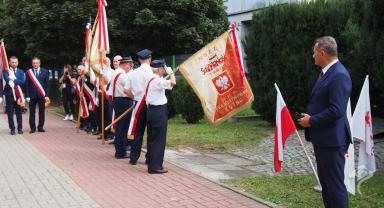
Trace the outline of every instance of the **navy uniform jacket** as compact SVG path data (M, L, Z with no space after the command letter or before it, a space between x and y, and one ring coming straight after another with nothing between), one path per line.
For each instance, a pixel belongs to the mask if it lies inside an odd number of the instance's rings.
M21 88L25 81L25 74L23 70L18 68L17 69L15 74L16 80L15 78L14 83L20 86ZM8 72L5 70L3 70L3 77L6 83L5 87L4 88L4 92L3 92L5 96L9 96L12 95L12 90L8 83L9 83L10 80Z
M352 141L349 125L346 113L347 104L352 90L352 84L349 73L342 64L338 61L330 67L326 73L318 80L312 90L309 103L308 103L306 112L311 116L310 121L311 127L305 129L305 137L307 141L311 141L315 145L321 147L333 147L345 145Z
M42 99L44 99L40 94L32 81L27 74L26 83L26 96L24 97L28 97L31 99L37 98ZM49 74L48 70L44 69L45 68L40 68L40 73L38 77L37 75L37 78L44 90L46 95L44 96L49 97ZM33 68L32 71L34 70Z

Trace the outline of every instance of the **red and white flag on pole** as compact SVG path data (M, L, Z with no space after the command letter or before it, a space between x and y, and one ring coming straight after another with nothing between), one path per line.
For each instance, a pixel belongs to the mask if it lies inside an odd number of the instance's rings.
M276 83L274 83L277 92L276 109L276 114L275 133L274 140L275 138L274 157L274 166L275 172L280 172L281 170L281 164L283 160L284 149L284 145L287 139L296 129L296 127L291 116L282 96L278 87Z
M353 131L352 135L356 138L360 140L358 167L357 176L359 180L365 177L373 174L376 170L375 158L374 151L374 143L373 138L372 123L370 102L369 89L369 80L367 75L356 106L352 119L352 125Z
M106 0L99 0L97 1L98 5L98 13L99 33L99 41L98 48L100 52L109 53L110 48L109 47L109 38L108 33L107 20L105 6L106 8L107 4Z
M91 23L87 23L86 25L85 38L85 49L87 55L87 51L88 51L91 44Z
M237 33L236 27L235 23L232 23L230 27L232 32L231 31L232 40L234 44L235 51L237 59L239 64L241 77L243 80L245 77L245 72L244 68L243 57L241 49L241 43Z
M347 152L345 156L344 181L344 183L347 189L347 191L354 195L355 195L355 178L356 174L355 167L354 146L353 144L350 144ZM347 116L351 131L352 137L353 139L352 121L352 117L351 106L350 101L348 101L347 110Z
M80 109L80 115L82 118L86 118L89 117L89 113L86 100L84 95L81 95L81 87L80 85L81 77L79 77L76 83L75 90L75 91L79 98L79 101L81 104L79 111ZM80 100L81 98L81 102Z
M4 70L8 71L9 69L8 63L7 61L7 57L4 44L3 40L0 40L0 79L3 79L2 72ZM2 85L0 87L4 88L4 87L6 83L5 81L1 80L2 81Z

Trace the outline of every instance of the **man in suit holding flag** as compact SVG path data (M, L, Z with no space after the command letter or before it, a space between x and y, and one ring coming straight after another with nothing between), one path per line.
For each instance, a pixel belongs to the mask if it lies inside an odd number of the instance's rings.
M27 71L26 86L26 101L29 102L29 107L30 115L29 119L30 129L30 133L36 133L35 114L36 106L38 103L39 109L39 122L37 128L38 132L45 132L44 128L45 116L45 105L50 103L49 94L49 74L48 70L40 67L41 63L40 59L35 56L32 60L32 64L33 68Z
M348 195L344 181L344 177L345 155L352 140L350 130L350 128L346 113L347 105L352 89L352 83L349 73L337 58L337 44L335 39L329 36L325 36L317 39L313 48L313 56L316 65L320 66L322 70L312 90L307 108L306 113L302 114L303 118L298 120L299 124L305 128L305 136L307 140L312 142L314 148L317 164L318 173L322 189L322 195L325 208L343 208L348 207Z
M6 98L6 109L8 117L8 122L10 130L10 135L15 135L15 130L14 119L13 115L16 114L17 122L17 129L19 134L23 134L22 127L22 113L23 109L22 104L24 107L24 101L18 103L19 99L24 100L21 88L25 81L25 75L22 69L18 68L18 57L12 56L9 60L10 65L9 70L3 70L3 76L6 83L4 90L4 94ZM14 99L13 92L13 88L16 92L15 95L17 96L17 100Z

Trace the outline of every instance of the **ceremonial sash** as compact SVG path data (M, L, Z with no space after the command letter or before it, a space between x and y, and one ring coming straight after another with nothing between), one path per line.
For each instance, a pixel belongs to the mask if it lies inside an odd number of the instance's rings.
M25 104L25 99L22 91L19 85L15 85L15 90L18 97L17 104L21 106L24 106Z
M113 83L113 87L112 100L114 99L115 95L116 84L119 77L122 73L120 72L121 73L117 74L115 78Z
M40 95L44 98L46 97L46 94L43 88L35 75L32 70L33 69L29 69L28 71L27 69L27 73L29 77L38 91Z
M19 85L15 83L15 91L17 95L18 99L17 100L17 104L23 107L25 106L25 100L24 95ZM9 76L12 72L15 75L13 71L9 70L8 73Z
M84 84L84 86L83 90L85 94L88 98L90 100L91 110L94 111L95 107L95 105L96 99L93 91L91 90L90 89L87 84Z
M80 114L82 118L87 118L89 116L89 112L87 106L85 96L83 96L81 97L82 101L81 103L82 103L80 110Z
M109 101L109 97L106 93L105 87L104 90L101 90L100 81L101 80L97 79L96 84L96 85L98 89L98 90L103 92L103 95L107 101Z
M116 84L119 77L122 73L123 72L121 72L117 74L113 82L113 90L112 97L112 101L114 100L115 94ZM116 118L115 110L113 108L112 116L112 120L113 122ZM116 129L116 123L111 127L114 129Z
M81 92L80 83L81 78L79 78L76 84L75 91L79 98L79 101L81 105L80 108L80 112L79 112L81 117L84 118L88 117L89 116L89 112L88 110L86 101L85 96L81 96Z
M135 132L137 124L138 119L143 106L144 106L146 102L146 98L150 83L157 77L152 77L149 81L147 85L145 93L143 97L139 102L138 100L138 104L136 103L135 102L135 106L132 112L130 123L128 131L128 138L130 139L134 139Z

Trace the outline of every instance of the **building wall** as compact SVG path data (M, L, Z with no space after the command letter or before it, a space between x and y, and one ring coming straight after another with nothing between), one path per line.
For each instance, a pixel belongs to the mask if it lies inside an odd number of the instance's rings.
M235 23L238 29L238 35L241 40L245 40L244 39L250 30L252 17L254 12L265 7L275 4L290 3L295 3L305 1L311 1L309 0L224 0L224 6L226 7L226 11L228 15L228 21L231 23ZM245 69L247 73L246 62L247 58L242 45L241 48L243 54Z

